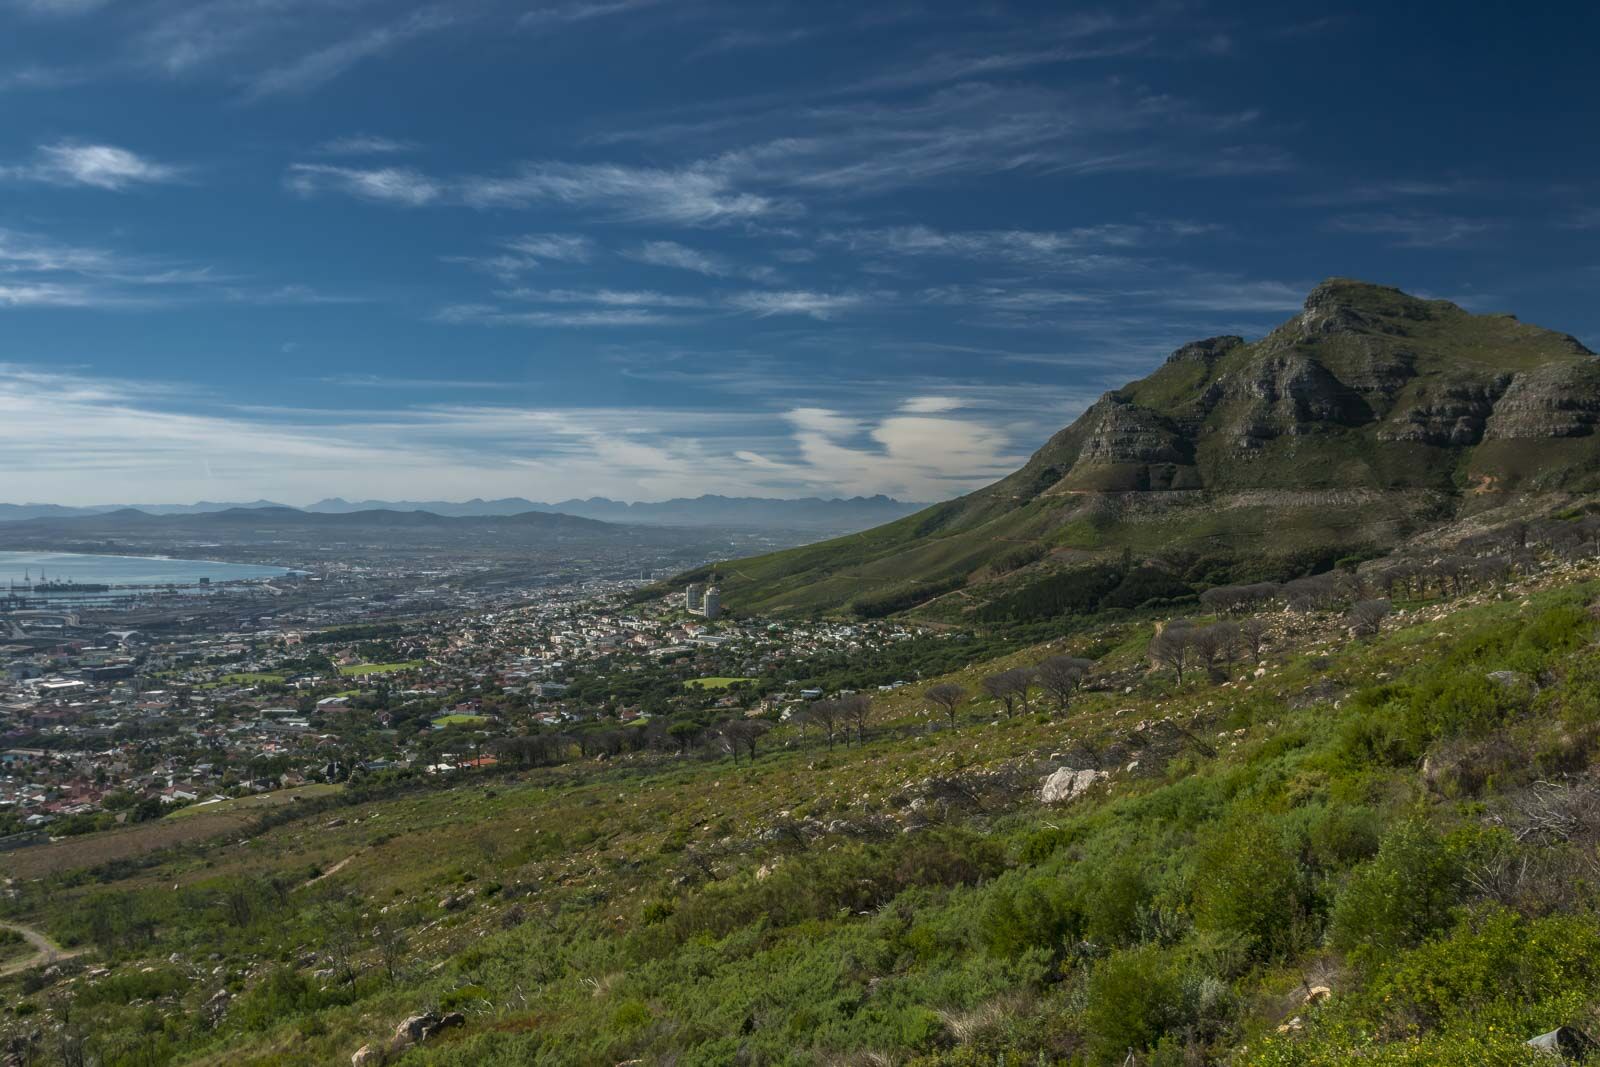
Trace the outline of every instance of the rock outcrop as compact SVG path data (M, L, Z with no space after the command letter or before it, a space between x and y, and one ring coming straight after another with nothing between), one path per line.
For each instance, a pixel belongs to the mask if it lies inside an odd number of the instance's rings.
M1094 783L1105 776L1104 772L1093 769L1074 769L1063 766L1044 779L1040 789L1040 801L1046 804L1059 804L1069 802L1076 799L1089 789Z

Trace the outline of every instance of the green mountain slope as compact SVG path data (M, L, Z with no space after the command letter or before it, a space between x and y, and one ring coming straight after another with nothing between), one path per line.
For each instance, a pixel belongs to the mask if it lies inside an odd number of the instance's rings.
M1452 304L1358 281L1334 278L1312 290L1302 312L1254 344L1230 335L1184 345L1150 376L1107 394L1039 449L1022 469L990 486L871 531L719 567L725 605L759 611L897 610L933 599L979 604L1020 579L1098 557L1181 547L1236 558L1282 556L1304 550L1386 546L1440 523L1538 494L1568 494L1600 489L1600 361L1574 338L1499 315L1474 315Z

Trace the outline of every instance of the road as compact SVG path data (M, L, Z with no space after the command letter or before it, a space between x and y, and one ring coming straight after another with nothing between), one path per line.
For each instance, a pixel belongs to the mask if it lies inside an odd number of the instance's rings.
M12 923L0 923L0 928L12 930L21 935L35 950L34 956L0 965L0 977L17 973L35 966L52 963L82 954L84 949L68 950L57 944L42 933L32 928Z

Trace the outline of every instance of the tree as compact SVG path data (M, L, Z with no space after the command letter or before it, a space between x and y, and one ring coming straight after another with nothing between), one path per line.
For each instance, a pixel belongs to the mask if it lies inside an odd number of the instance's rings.
M830 752L834 746L836 734L844 718L843 710L839 702L834 700L816 700L801 712L802 723L806 725L814 725L825 735Z
M949 719L953 729L957 726L957 712L968 696L967 690L959 684L947 682L934 685L925 691L924 696L927 701L941 709Z
M700 728L691 721L679 720L667 728L667 734L679 747L681 753L687 753L700 734Z
M1352 625L1356 632L1363 635L1374 635L1380 632L1383 621L1392 611L1390 600L1365 600L1355 603L1350 612Z
M1055 699L1059 708L1065 711L1086 673L1092 666L1092 660L1066 655L1056 655L1044 659L1036 668L1036 676L1041 687Z
M722 724L717 728L716 735L724 750L730 753L736 761L741 750L746 751L752 763L757 754L757 742L771 726L762 720L732 719Z
M863 693L852 693L842 697L837 701L841 714L841 718L847 729L854 727L857 745L864 742L864 731L871 717L872 705L871 698Z
M1147 650L1147 654L1152 663L1158 667L1166 667L1175 670L1178 682L1182 683L1184 671L1191 661L1193 652L1192 627L1182 620L1173 620L1165 625L1152 639Z
M1187 633L1190 656L1195 666L1209 672L1213 670L1223 655L1223 635L1213 626L1194 628Z
M1244 619L1239 626L1239 631L1241 644L1250 651L1252 659L1259 660L1270 627L1266 620L1258 617Z
M1006 717L1012 717L1019 701L1024 712L1027 713L1027 694L1033 683L1032 673L1017 667L986 676L981 683L986 695L1004 702Z

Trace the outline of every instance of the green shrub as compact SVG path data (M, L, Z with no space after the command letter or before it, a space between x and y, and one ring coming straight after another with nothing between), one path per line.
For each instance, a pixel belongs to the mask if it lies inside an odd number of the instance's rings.
M1034 876L1014 886L998 886L988 894L988 903L980 920L979 935L990 953L1002 956L1014 956L1033 948L1044 948L1054 955L1060 953L1064 942L1078 933L1081 927L1081 917L1065 885L1049 876Z
M1391 951L1414 945L1447 924L1451 910L1459 899L1464 857L1463 841L1447 842L1421 818L1409 818L1395 825L1384 837L1375 858L1356 869L1334 904L1329 941L1341 951L1371 953Z
M1600 930L1593 916L1556 916L1533 921L1499 907L1488 907L1466 916L1447 936L1401 955L1380 968L1354 1007L1372 1021L1409 1032L1425 1031L1455 1020L1465 1020L1502 1002L1525 1006L1572 991L1590 990L1600 975Z
M1244 819L1216 831L1199 846L1194 869L1194 911L1199 928L1243 936L1258 956L1275 957L1294 947L1302 935L1305 913L1302 878L1294 855L1285 848L1275 830L1258 819Z
M1141 1051L1153 1048L1163 1036L1182 1027L1189 1019L1190 1013L1183 975L1173 955L1157 946L1151 945L1116 952L1093 968L1085 989L1085 1002L1080 1022L1089 1046L1091 1062L1106 1064L1122 1064L1129 1048Z

